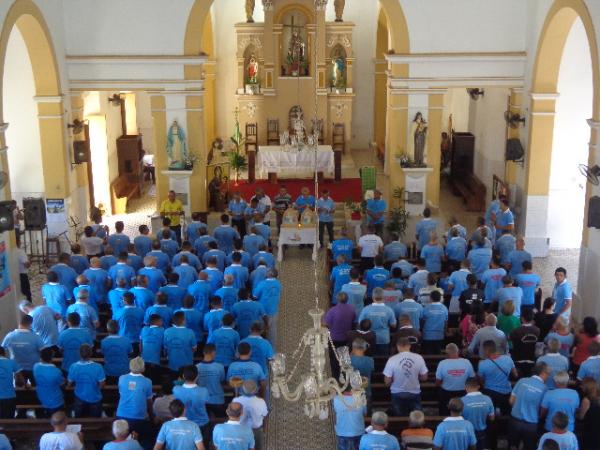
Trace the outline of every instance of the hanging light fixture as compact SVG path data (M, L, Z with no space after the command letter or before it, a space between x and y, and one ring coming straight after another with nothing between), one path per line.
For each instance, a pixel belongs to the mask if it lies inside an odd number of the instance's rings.
M322 325L323 310L319 307L319 281L318 258L314 259L314 275L315 305L308 313L314 325L305 331L296 349L291 357L292 369L287 374L286 357L283 353L276 354L271 362L271 390L274 398L282 398L291 402L304 401L304 413L311 418L318 417L322 420L329 418L330 402L338 395L347 407L361 408L366 405L365 389L367 381L352 366L348 347L344 346L336 349L331 339L329 330ZM314 152L314 176L315 198L318 198L319 186L317 160L320 125L318 118L318 56L317 52L319 35L317 26L315 30L314 55L313 61L315 90L314 105L314 123L313 132L303 144L296 143L299 149L305 147ZM341 369L339 379L328 376L326 365L326 355L330 347ZM307 352L310 349L310 367L307 372L299 375L300 383L293 388L289 385L296 374L300 362ZM324 10L328 0L315 0L315 21L318 11ZM343 394L349 386L352 391L353 403L347 404ZM313 245L318 246L318 213L315 225L315 240Z

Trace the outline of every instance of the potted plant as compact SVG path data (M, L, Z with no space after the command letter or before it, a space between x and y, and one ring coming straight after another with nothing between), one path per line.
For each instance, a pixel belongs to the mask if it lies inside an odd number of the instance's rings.
M239 116L239 112L237 108L234 114L235 114L235 127L234 134L230 138L232 145L232 149L228 155L230 166L234 171L235 175L234 185L237 186L239 177L241 171L246 169L248 165L246 158L241 152L245 144L245 139L240 131Z
M351 211L351 220L361 220L362 216L362 206L359 202L355 202L350 198L346 200L345 205L346 208Z
M408 222L409 212L404 209L404 188L396 187L393 192L393 198L398 201L398 206L392 209L389 214L390 219L387 228L389 234L396 233L401 237L405 235Z

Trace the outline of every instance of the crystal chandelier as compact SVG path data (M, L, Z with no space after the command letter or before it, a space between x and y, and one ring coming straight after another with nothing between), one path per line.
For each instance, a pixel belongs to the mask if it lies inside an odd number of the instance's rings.
M308 311L313 323L312 327L305 331L291 359L294 368L286 375L286 356L281 353L276 354L271 362L271 390L274 398L283 397L286 401L295 402L304 400L304 413L311 418L318 417L322 420L329 418L330 402L338 395L348 408L363 408L366 404L365 388L367 381L352 366L348 347L335 348L331 339L329 330L322 325L323 310L319 306L319 272L316 260L314 264L315 290L315 308ZM316 198L319 191L319 185L317 173L317 163L318 141L320 134L320 124L318 120L318 93L317 70L315 70L315 88L313 130L304 143L304 123L301 118L294 123L296 135L291 138L285 132L281 139L282 147L290 147L300 150L306 146L315 153L315 166L314 177ZM299 375L300 383L293 389L290 384L307 349L310 349L310 367L306 373ZM330 347L340 367L340 375L338 380L328 376L326 355ZM315 0L315 11L324 10L328 0ZM343 393L349 388L352 390L353 404L348 404ZM314 61L317 61L318 32L315 32ZM319 245L317 232L315 232L315 246ZM318 231L318 218L314 228Z

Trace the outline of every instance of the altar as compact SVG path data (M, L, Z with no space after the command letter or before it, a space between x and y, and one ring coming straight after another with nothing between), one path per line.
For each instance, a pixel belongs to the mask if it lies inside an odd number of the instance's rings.
M322 172L327 175L333 176L335 168L335 156L331 145L319 145L316 152L308 148L301 150L287 150L279 146L260 146L257 154L258 164L258 176L261 178L267 178L269 173L276 173L280 175L285 171L296 176L300 173L314 173L316 167L317 172Z
M319 243L317 237L317 231L316 226L281 227L278 239L278 246L277 261L283 261L283 250L284 246L289 246L312 245L313 247L312 258L315 262L317 260Z

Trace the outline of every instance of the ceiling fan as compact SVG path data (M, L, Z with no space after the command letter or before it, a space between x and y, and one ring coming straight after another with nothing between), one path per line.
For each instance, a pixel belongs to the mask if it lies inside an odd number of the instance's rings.
M86 121L82 121L78 119L75 119L72 124L68 124L67 127L72 129L73 130L73 134L80 134L83 130Z
M525 123L526 119L519 114L521 113L513 113L507 110L504 114L504 118L506 122L509 127L514 129L518 128L520 124L525 125Z
M475 88L467 88L467 91L472 100L476 101L480 98L478 97L482 97L485 95L485 91L483 89Z
M121 106L123 100L120 94L116 93L113 96L108 98L108 102L113 104L113 106Z
M600 166L596 165L591 167L584 164L580 164L579 169L580 173L587 178L588 182L596 186L600 185Z

